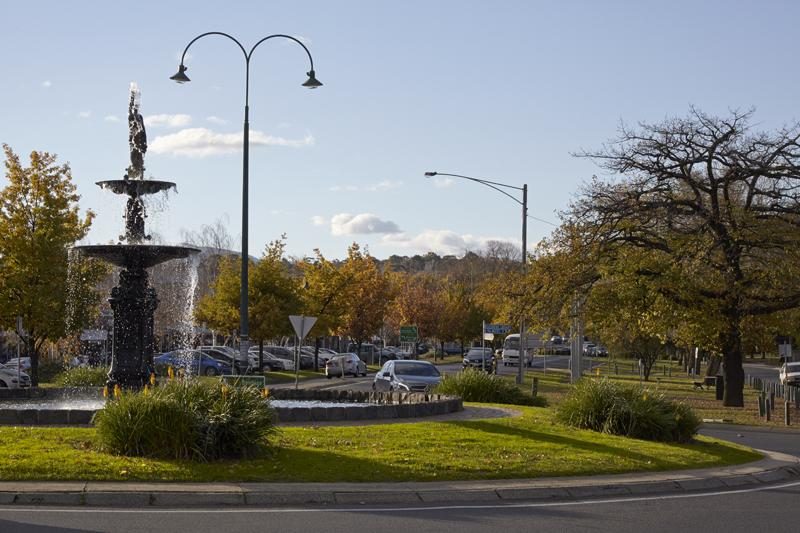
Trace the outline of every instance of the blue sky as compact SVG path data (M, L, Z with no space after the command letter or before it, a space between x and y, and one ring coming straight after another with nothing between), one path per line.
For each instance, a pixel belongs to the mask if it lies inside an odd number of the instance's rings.
M182 232L223 220L237 243L241 232L241 133L244 97L244 62L240 52L226 39L209 37L194 43L187 61L191 83L179 86L167 78L176 71L181 51L194 36L207 31L226 31L249 46L265 35L281 32L299 37L310 47L323 88L313 91L302 88L308 60L296 44L268 42L254 53L251 68L251 137L250 253L258 256L266 243L286 232L289 253L300 257L319 247L328 257L342 257L351 241L367 245L375 256L432 252L457 254L479 249L488 238L520 242L520 210L511 200L475 183L425 180L426 169L463 174L529 187L530 215L553 222L579 188L599 170L589 161L570 157L570 151L598 147L614 135L620 120L632 123L686 114L690 104L712 114L755 107L758 126L771 129L798 118L800 76L797 61L796 23L800 18L800 2L402 1L205 2L3 1L0 40L4 66L0 78L0 140L22 155L34 149L53 152L71 164L83 207L98 213L87 243L108 243L122 232L122 202L94 185L94 181L121 178L128 163L126 112L129 83L139 84L150 146L145 162L148 176L177 182L179 193L155 205L148 226L166 242L179 242ZM551 231L551 225L529 220L529 248Z

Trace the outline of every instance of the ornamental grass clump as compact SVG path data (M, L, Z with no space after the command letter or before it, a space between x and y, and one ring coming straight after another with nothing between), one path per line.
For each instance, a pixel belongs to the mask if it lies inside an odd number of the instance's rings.
M104 367L75 367L63 371L55 376L54 380L57 385L63 387L101 387L105 385L108 380L108 368Z
M537 406L543 406L547 403L545 398L532 396L523 392L511 382L496 375L473 369L468 368L456 374L445 375L434 391L436 393L457 396L461 397L464 401L473 402L494 403Z
M274 411L260 389L253 387L232 387L222 384L207 384L195 381L172 380L163 385L134 393L124 392L95 415L98 443L103 450L120 455L179 459L208 460L252 455L268 443L267 438L276 431Z
M701 422L687 405L669 400L661 394L643 387L622 385L606 379L582 379L572 389L556 411L556 418L569 426L611 434L662 442L688 442L697 432Z

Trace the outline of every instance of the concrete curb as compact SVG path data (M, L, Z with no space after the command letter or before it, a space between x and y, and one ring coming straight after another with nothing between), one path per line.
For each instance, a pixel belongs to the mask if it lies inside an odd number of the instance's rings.
M481 502L485 504L526 501L551 501L682 493L761 486L800 479L800 458L775 452L763 451L765 458L750 464L731 467L695 470L583 477L449 482L371 483L211 483L69 482L0 482L0 505L34 505L127 508L154 507L201 507L236 506L269 507L301 505L340 505L395 504L414 505Z

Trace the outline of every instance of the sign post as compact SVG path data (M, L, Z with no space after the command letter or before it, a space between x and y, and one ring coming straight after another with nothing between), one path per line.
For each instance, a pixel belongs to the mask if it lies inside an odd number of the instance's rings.
M317 317L312 317L299 315L290 315L289 319L297 336L297 340L295 348L295 389L298 388L300 361L300 346L304 339L310 331L317 320Z

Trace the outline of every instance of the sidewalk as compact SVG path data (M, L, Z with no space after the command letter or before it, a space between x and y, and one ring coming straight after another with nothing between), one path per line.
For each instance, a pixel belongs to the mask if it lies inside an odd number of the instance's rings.
M371 483L215 483L59 482L0 482L0 505L90 506L124 508L149 507L281 506L307 504L328 505L397 504L411 505L454 503L498 504L524 500L573 500L589 498L678 493L763 486L772 483L800 480L800 458L773 452L763 452L766 458L749 464L724 468L582 477L445 482Z

